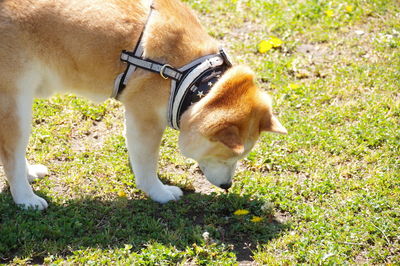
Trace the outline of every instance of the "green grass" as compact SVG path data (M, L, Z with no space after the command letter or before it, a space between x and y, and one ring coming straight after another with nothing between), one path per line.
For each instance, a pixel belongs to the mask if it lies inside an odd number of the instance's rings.
M257 73L259 85L273 96L276 111L289 132L286 136L264 134L254 150L242 161L235 177L233 187L227 195L217 190L208 194L193 193L196 183L194 178L199 176L192 161L180 156L177 145L177 131L167 130L161 147L160 174L163 181L183 187L185 194L181 201L160 205L148 199L136 188L128 163L127 151L122 133L123 123L123 109L117 102L110 101L97 106L73 95L59 96L46 100L36 100L34 106L33 132L28 150L28 160L49 166L51 175L35 183L35 190L50 202L50 207L45 212L21 211L15 206L6 187L0 195L0 262L15 264L164 264L243 264L250 261L261 264L400 264L400 6L397 1L340 0L336 1L258 0L238 1L187 0L188 4L196 10L210 33L228 47L237 62L249 64ZM283 46L260 55L257 51L257 43L273 35L283 40ZM238 209L247 209L250 213L241 217L232 214ZM260 223L251 222L253 216L263 217Z

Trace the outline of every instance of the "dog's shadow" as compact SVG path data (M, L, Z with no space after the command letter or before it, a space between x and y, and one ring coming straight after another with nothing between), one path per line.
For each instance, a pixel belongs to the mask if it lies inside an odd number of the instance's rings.
M147 244L156 242L167 245L171 245L180 250L184 250L191 247L195 244L223 245L227 248L231 247L236 256L238 261L251 261L252 249L256 248L258 244L263 244L278 236L280 232L287 229L289 225L281 221L272 213L270 204L244 196L233 194L215 194L207 195L188 192L180 201L172 202L162 205L147 199L128 199L123 197L110 200L92 198L88 199L70 200L62 204L50 203L50 207L43 212L35 211L21 211L14 205L9 192L1 192L0 197L0 262L10 262L15 256L22 257L30 256L34 263L42 263L44 257L51 255L62 256L68 256L73 251L91 247L105 249L122 248L126 245L132 245L132 252L140 252ZM233 213L239 209L247 210L249 214L237 215ZM40 256L32 254L44 254Z

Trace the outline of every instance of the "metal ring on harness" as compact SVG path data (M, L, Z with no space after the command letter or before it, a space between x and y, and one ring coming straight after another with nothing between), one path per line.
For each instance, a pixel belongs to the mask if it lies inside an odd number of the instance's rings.
M167 79L169 78L165 76L164 75L164 71L166 67L171 67L172 69L172 66L168 64L164 64L161 68L160 70L160 74L162 78Z

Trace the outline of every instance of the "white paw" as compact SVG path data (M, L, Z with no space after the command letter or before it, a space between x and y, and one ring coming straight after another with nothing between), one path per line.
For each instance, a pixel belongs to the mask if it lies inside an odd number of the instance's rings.
M42 178L47 175L49 174L48 169L46 166L42 165L29 165L28 168L28 180L29 182L33 182L35 179Z
M42 198L34 194L33 194L28 197L21 199L15 200L15 203L21 207L21 208L26 210L28 209L32 209L43 210L47 208L48 207L48 203Z
M179 188L175 186L162 185L161 187L154 188L150 190L149 194L150 198L157 202L161 203L163 204L168 202L169 201L175 201L179 199L183 194L183 193L180 188Z
M179 187L175 186L164 185L164 187L174 195L175 199L175 200L179 200L180 198L183 194L182 190Z

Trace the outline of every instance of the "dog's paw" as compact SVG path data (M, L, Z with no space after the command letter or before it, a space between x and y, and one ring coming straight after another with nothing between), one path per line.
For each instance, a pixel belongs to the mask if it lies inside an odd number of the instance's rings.
M16 200L15 199L15 203L23 209L27 210L30 209L43 210L47 208L48 207L48 203L42 198L34 194L33 194L30 196L22 199Z
M163 185L163 186L156 189L152 189L149 193L150 198L157 202L164 204L170 201L175 201L179 199L183 194L183 193L179 187L173 186Z
M179 187L175 186L164 185L164 187L168 190L174 195L175 199L175 200L179 200L180 198L183 194L182 190Z
M42 165L29 165L28 168L28 180L29 182L33 182L35 179L42 178L47 175L49 174L48 169L46 166Z

